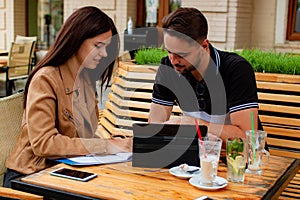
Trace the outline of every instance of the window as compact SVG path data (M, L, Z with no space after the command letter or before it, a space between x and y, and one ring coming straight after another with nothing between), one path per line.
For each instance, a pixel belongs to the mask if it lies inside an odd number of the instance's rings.
M168 0L170 1L162 0L138 0L137 3L138 7L137 8L137 19L136 26L137 28L142 27L150 27L161 26L161 23L164 16L165 16L174 10L181 6L181 0Z
M49 47L53 42L57 34L60 29L63 22L63 0L39 0L38 3L38 20L37 18L38 24L38 41L37 45L38 49L48 49Z
M288 13L287 31L287 35L286 39L289 40L300 40L300 0L289 0Z

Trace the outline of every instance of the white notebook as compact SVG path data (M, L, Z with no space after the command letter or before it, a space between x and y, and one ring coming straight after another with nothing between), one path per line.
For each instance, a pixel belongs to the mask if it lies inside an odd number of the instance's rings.
M82 156L67 158L56 159L56 161L71 165L90 165L107 164L114 163L131 161L132 159L132 153L116 153L118 154L106 155L90 155Z

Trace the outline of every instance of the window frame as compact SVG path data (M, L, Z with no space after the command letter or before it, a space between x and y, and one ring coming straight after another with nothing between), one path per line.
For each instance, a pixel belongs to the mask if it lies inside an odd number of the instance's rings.
M286 40L300 40L300 32L295 32L295 26L296 18L297 8L298 0L289 0L288 9L287 29L287 31Z

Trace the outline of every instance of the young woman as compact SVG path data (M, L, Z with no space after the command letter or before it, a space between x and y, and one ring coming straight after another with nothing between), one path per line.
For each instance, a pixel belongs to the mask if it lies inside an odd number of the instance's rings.
M112 154L120 152L127 152L132 150L132 138L127 138L101 139L95 133L98 123L98 113L96 95L96 80L101 81L101 91L104 85L105 89L111 78L115 61L118 56L119 50L119 39L117 30L113 22L107 15L97 8L89 6L81 8L77 10L66 20L57 36L56 40L45 56L36 66L29 76L25 87L24 98L24 113L22 123L22 133L15 147L6 162L7 169L4 180L4 187L10 187L10 181L20 176L33 173L51 166L55 164L53 158L69 157L94 153L103 154Z

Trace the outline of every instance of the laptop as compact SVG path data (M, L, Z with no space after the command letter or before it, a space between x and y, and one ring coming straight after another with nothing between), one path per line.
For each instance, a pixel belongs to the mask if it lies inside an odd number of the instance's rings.
M198 145L198 137L197 130L195 125L186 125L173 124L137 123L133 123L133 151L132 166L137 167L162 168L169 168L180 165L185 163L189 165L196 166L200 166L199 152ZM200 131L203 138L207 135L207 127L203 125L199 125Z

